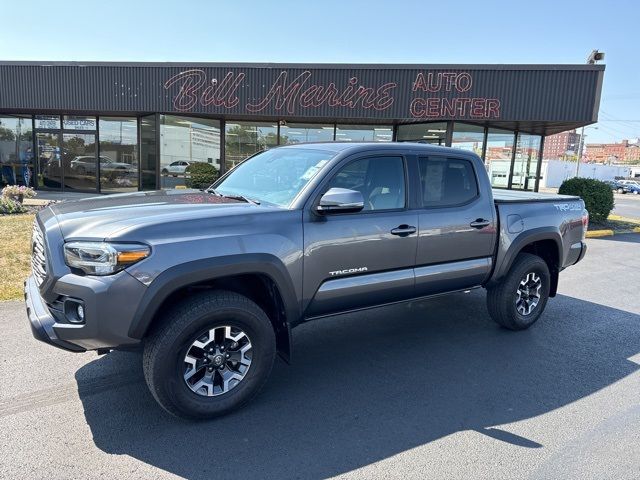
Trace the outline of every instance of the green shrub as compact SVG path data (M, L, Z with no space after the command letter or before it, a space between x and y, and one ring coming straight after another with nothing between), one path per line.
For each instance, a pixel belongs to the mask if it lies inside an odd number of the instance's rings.
M582 198L588 211L591 220L600 221L606 220L614 206L614 198L612 188L606 183L598 180L585 178L571 178L563 182L559 189L559 194L574 195Z
M0 214L18 214L26 212L26 208L19 202L8 197L0 197Z
M189 165L186 169L186 186L189 188L204 189L210 186L218 177L218 171L212 164L201 162L196 162Z

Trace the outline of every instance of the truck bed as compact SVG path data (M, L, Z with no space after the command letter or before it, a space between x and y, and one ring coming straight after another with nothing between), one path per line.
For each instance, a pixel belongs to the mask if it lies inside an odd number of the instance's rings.
M495 204L534 202L579 200L580 198L576 196L545 193L540 193L525 191L521 191L498 189L492 189L493 196Z

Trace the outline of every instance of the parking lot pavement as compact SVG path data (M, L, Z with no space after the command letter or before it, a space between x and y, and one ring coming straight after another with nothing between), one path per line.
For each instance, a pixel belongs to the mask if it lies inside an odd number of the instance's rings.
M202 423L185 422L168 416L156 406L142 379L139 354L117 352L104 356L65 353L32 340L21 303L0 303L0 477L9 479L66 478L274 478L466 478L638 478L640 474L640 305L637 288L640 283L640 234L590 240L586 260L562 273L559 295L550 301L545 315L532 330L515 333L498 328L487 316L482 290L319 321L302 326L294 332L295 358L291 367L278 360L265 390L245 409L219 420Z
M614 209L612 213L622 216L634 218L640 218L640 195L628 194L615 194L615 204Z

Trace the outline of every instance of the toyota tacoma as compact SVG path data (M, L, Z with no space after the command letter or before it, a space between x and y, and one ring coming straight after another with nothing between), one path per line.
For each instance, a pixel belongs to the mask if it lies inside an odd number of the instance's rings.
M152 395L166 411L185 418L209 418L226 413L252 399L268 378L277 352L288 361L291 356L291 330L302 323L328 316L481 287L486 288L489 315L501 326L515 331L529 328L542 314L549 298L557 294L559 272L583 259L588 216L580 197L492 189L482 160L471 152L416 143L325 143L278 147L256 154L227 173L206 190L173 190L112 195L54 204L39 212L33 226L32 274L25 283L25 300L32 333L37 339L72 352L142 349L143 372Z

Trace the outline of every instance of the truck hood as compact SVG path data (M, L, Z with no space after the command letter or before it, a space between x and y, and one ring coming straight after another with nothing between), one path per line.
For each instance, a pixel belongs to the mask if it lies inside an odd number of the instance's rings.
M108 239L118 237L124 232L155 225L174 224L215 217L223 217L281 210L277 207L257 205L196 190L171 190L165 191L141 192L94 197L75 201L66 201L50 207L57 220L64 239L85 240Z

